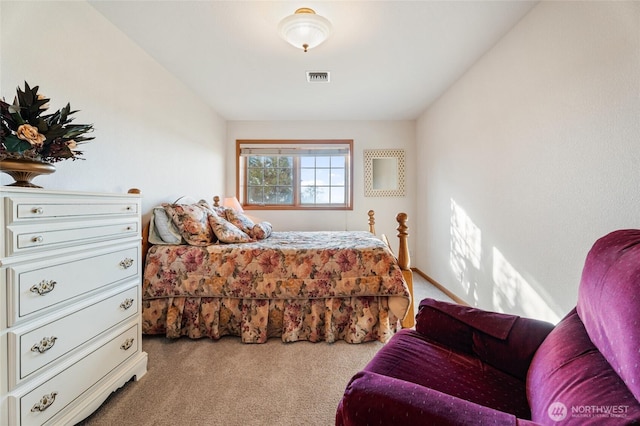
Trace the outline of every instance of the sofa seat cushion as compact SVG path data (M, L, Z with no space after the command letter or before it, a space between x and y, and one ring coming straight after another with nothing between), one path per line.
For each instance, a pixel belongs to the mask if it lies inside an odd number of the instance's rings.
M524 382L481 361L473 355L450 349L429 340L419 333L410 329L403 329L396 333L392 338L376 355L363 370L409 382L484 406L509 413L524 419L531 418L527 402Z
M527 392L533 421L543 424L554 424L561 421L562 426L611 423L620 424L629 424L640 421L640 404L591 341L575 309L558 324L541 345L533 358L528 374L527 383Z

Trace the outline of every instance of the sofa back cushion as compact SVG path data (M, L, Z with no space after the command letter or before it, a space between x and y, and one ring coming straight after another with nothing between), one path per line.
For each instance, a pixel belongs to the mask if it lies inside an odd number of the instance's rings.
M595 346L626 384L637 400L640 400L640 230L619 230L606 235L597 241L588 254L583 271L578 296L577 312L591 340Z
M618 424L629 424L640 419L640 404L591 341L575 309L560 322L543 342L534 356L528 372L526 385L527 397L531 411L532 420L541 424L558 424L563 426L593 424L601 424L608 421Z

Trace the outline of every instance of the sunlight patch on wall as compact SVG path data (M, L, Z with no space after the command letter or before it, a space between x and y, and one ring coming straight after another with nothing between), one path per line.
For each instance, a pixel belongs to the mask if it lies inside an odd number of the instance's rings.
M473 222L465 211L451 198L450 250L450 265L456 278L457 278L466 294L473 296L475 303L478 301L476 274L480 267L482 251L481 240L481 230Z
M493 250L493 279L494 283L493 292L493 306L496 311L518 314L524 316L547 321L555 324L561 319L549 306L539 294L506 259L500 251L494 247Z

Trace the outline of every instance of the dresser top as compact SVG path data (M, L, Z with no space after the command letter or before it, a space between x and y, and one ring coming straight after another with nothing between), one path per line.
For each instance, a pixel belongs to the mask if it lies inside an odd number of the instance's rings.
M52 195L82 196L118 197L141 197L141 193L111 193L91 192L81 191L59 190L52 190L41 188L18 187L10 186L0 186L0 195L22 194L43 196Z

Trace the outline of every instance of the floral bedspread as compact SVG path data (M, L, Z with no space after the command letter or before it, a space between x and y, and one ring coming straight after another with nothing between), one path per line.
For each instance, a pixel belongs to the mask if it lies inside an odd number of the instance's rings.
M410 300L409 291L394 256L383 242L368 232L274 232L269 238L254 243L218 244L202 247L186 245L155 245L148 251L142 290L143 306L143 332L152 333L165 332L170 338L186 334L196 338L205 333L214 338L227 334L243 334L242 328L257 328L244 341L265 341L273 324L266 324L274 317L285 317L283 328L291 327L284 312L292 306L302 306L310 312L310 318L301 321L320 321L319 327L326 329L307 331L319 340L330 340L327 336L342 332L324 318L335 305L335 315L352 315L351 319L345 319L346 323L366 322L357 333L372 334L367 328L380 327L370 339L386 340L396 326L392 321L403 317ZM225 313L237 317L237 326L223 326L239 329L220 332L215 330ZM388 299L402 299L401 308L389 308ZM242 324L246 319L247 310L254 324ZM256 314L256 306L264 307L264 314ZM389 316L392 320L390 324L377 324L382 320L389 322ZM318 314L311 315L310 305ZM181 330L181 326L198 330ZM203 305L215 305L204 310Z

